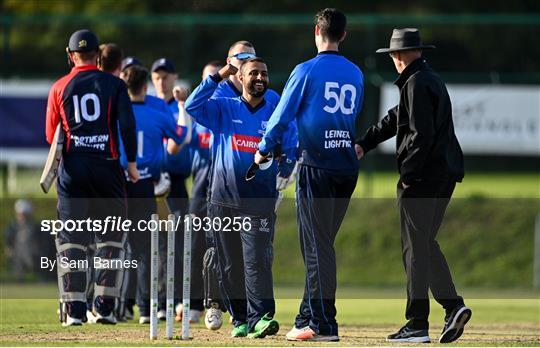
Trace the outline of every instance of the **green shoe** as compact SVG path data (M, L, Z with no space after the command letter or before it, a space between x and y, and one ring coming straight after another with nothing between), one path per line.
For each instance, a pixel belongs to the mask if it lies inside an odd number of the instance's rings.
M248 335L249 338L263 338L267 336L274 335L279 331L279 323L267 314L266 313L256 324L254 330L250 333Z
M246 337L247 335L248 328L247 324L244 323L237 327L234 327L232 331L231 332L231 337L235 338L236 337Z

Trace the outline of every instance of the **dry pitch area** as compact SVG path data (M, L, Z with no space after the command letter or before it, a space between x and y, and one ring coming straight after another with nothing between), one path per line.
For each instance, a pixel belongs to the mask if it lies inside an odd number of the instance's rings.
M403 311L405 302L402 298L398 298L402 291L383 289L379 291L374 290L342 291L342 299L337 301L341 341L337 343L311 344L285 341L284 335L291 327L299 302L291 296L301 290L277 289L276 294L287 298L278 300L276 319L281 323L281 328L277 336L261 339L233 339L228 336L232 326L228 323L228 316L224 316L226 323L219 331L208 331L200 324L192 326L191 335L193 339L189 341L174 340L170 342L164 338L164 323L159 326L159 340L153 341L148 340L149 327L132 322L109 326L86 325L82 327L62 328L56 319L56 299L35 296L31 299L16 298L15 293L27 294L45 293L39 287L31 290L5 285L2 288L2 299L0 303L0 346L24 345L29 346L171 346L351 346L377 346L388 345L385 341L386 335L398 329L403 322ZM464 335L455 345L464 346L540 346L540 301L537 292L503 292L499 291L485 292L465 291L467 303L473 310L473 316ZM437 303L432 302L431 325L430 335L433 342L437 342L442 326L443 313ZM175 334L180 335L180 323L175 326ZM353 299L349 295L353 293L363 295ZM47 288L46 293L54 292L52 286Z
M341 327L341 341L334 343L311 343L290 342L286 341L284 336L288 328L284 328L275 336L257 340L244 338L240 339L233 339L228 336L229 328L227 327L217 331L209 331L198 325L192 330L193 339L189 341L174 340L170 341L161 338L156 341L149 341L147 330L131 325L120 325L113 328L90 327L51 330L34 330L30 333L24 331L21 326L21 333L1 334L2 345L53 346L72 345L91 346L131 346L135 345L146 346L150 345L165 346L326 346L380 346L389 345L384 341L384 336L396 328L391 325L349 326L345 325ZM461 339L454 345L465 346L540 346L539 325L476 325L472 323L469 328ZM441 327L437 326L432 328L431 338L435 343ZM181 334L178 328L175 333ZM159 336L163 335L162 329Z

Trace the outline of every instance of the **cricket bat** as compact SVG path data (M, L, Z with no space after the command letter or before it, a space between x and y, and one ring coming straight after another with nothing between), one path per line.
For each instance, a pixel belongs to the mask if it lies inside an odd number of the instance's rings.
M61 124L59 124L56 130L43 171L40 180L40 185L44 193L48 193L49 190L57 176L58 171L58 167L62 156L62 152L64 140L64 134L61 128Z

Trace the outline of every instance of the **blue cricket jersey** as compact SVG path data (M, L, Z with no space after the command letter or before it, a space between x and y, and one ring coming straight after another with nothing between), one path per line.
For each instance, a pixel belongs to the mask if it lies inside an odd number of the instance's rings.
M147 105L156 109L163 113L171 113L171 112L166 102L162 99L155 96L150 95L146 95L145 98L145 102Z
M296 119L298 123L299 141L299 147L303 156L298 160L301 164L329 170L339 171L343 173L357 173L359 162L354 151L355 127L356 118L361 109L364 91L363 75L359 67L335 51L325 51L320 53L312 59L296 66L289 78L284 89L281 99L268 123L267 131L259 146L260 151L268 152L274 148L292 120Z
M235 86L232 81L228 80L220 83L213 95L212 98L226 97L229 98L239 97L243 94ZM289 140L298 139L298 132L296 120L294 120L290 127L287 127L285 133L282 138L281 135L279 139ZM288 159L295 160L296 158L297 143L282 144L282 151L286 154ZM267 89L264 96L265 100L276 107L281 99L280 95L275 91L271 89Z
M192 197L206 198L209 179L210 166L211 162L210 151L211 139L212 135L210 130L196 122L193 123L192 139L190 145L192 167L191 171L193 180L192 193Z
M173 175L182 175L188 177L191 171L191 164L190 151L188 146L184 146L178 154L172 155L165 153L164 166L164 170L168 172ZM179 113L178 103L174 98L168 102L167 105L170 111L174 117L174 122L177 122Z
M255 109L241 97L216 97L216 89L221 85L213 75L204 80L189 97L186 103L186 110L199 124L210 129L213 135L210 198L210 203L240 209L247 212L266 214L273 211L277 195L276 186L277 163L273 163L271 167L266 170L259 170L252 181L245 181L245 175L254 158L254 154L257 150L257 146L265 131L267 122L276 106L264 99ZM297 139L287 139L286 144L296 144Z
M158 111L155 106L140 102L132 102L132 106L135 117L137 136L137 167L139 171L141 179L151 178L155 180L159 179L163 156L163 138L170 138L179 144L183 142L187 135L187 131L186 127L178 126L170 114ZM120 155L120 160L123 167L127 169L127 159L122 145Z

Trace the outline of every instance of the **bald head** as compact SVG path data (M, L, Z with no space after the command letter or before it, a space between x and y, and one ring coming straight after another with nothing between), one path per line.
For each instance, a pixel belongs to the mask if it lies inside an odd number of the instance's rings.
M244 40L241 40L236 42L231 45L228 51L228 55L229 57L241 52L247 52L255 54L255 50L253 44L248 41Z

